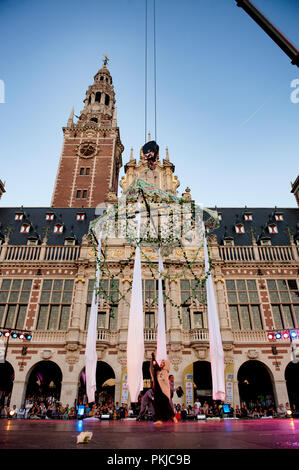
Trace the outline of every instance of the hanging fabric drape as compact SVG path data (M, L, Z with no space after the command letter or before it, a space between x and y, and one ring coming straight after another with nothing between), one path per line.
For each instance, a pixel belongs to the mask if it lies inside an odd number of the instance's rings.
M97 291L99 284L100 274L99 263L101 251L101 242L102 234L100 231L98 238L98 259L96 271L96 280L92 298L86 344L85 353L85 362L86 384L86 391L89 403L93 402L95 401L96 381L97 355L96 349L97 333L98 305L98 296Z
M162 359L166 360L167 358L166 338L165 323L164 305L163 298L163 292L162 279L161 275L163 271L163 264L160 247L158 250L159 268L158 291L158 316L157 339L157 346L156 359L159 365Z
M131 399L131 402L137 402L139 393L143 388L143 374L142 370L144 355L144 331L142 287L141 266L141 256L139 243L137 242L135 257L134 267L132 288L129 318L127 345L127 381ZM137 225L137 241L140 237L140 229L141 217L140 210L141 206L140 201L140 192L138 198L137 213L136 217Z
M211 362L212 377L213 399L224 401L225 399L224 363L224 355L220 330L215 293L211 272L207 278L206 284L207 300L208 321L209 325L210 358ZM205 235L205 228L203 223L204 250L205 268L206 274L209 270L209 260L206 236Z

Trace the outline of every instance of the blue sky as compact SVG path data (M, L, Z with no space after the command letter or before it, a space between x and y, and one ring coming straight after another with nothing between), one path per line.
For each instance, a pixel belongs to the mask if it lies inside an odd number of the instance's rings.
M292 80L299 79L299 69L242 9L237 7L235 0L156 0L157 58L157 140L163 157L167 146L181 184L180 193L189 185L194 200L207 206L296 207L295 198L290 192L290 181L294 181L298 174L299 103L295 104L290 100ZM82 109L86 91L102 63L103 53L111 58L109 68L115 85L120 133L124 145L123 162L127 163L132 146L136 157L144 141L144 0L0 0L0 79L5 83L5 103L0 104L1 179L6 181L7 192L0 201L1 206L49 206L63 141L62 128L66 123L72 107L78 115ZM253 0L254 4L299 48L299 2L295 0ZM148 0L148 129L154 136L153 77L153 0Z

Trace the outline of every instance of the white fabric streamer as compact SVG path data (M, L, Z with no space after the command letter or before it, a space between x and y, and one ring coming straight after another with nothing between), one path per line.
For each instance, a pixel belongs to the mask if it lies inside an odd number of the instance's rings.
M100 273L99 265L97 264L96 274L96 278L95 287L93 291L92 302L90 312L89 322L88 329L85 352L85 362L86 384L86 391L89 403L95 401L96 381L97 355L96 349L97 333L98 304L98 297L96 289L97 289L99 285ZM101 251L101 244L102 232L99 233L98 240L98 258L100 261Z
M213 399L224 401L225 399L224 363L224 355L220 330L214 286L211 274L209 274L206 284L208 320L209 326L210 353L212 376ZM209 270L209 260L206 237L205 236L205 228L203 223L204 250L205 268L206 274Z
M139 393L143 388L143 374L142 370L144 355L144 331L142 287L141 266L141 258L139 245L137 244L135 255L134 269L129 318L127 345L127 381L130 394L131 402L137 402ZM140 224L141 220L140 211L140 193L138 197L137 214L136 218L137 222L137 240L139 240L140 234Z
M163 299L163 294L162 279L161 274L164 269L161 254L160 248L158 250L159 264L159 268L158 291L158 317L157 340L157 344L156 361L160 364L163 359L166 361L167 357L166 338L165 323L164 304Z

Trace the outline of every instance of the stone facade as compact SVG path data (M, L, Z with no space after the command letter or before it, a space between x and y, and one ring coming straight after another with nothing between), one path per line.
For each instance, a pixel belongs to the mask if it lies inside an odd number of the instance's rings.
M96 262L88 236L79 237L74 227L74 246L52 240L48 234L39 245L30 246L20 239L6 236L0 248L0 295L12 294L14 281L19 281L20 295L24 295L24 280L31 280L23 326L32 332L31 342L10 339L6 359L15 371L10 404L19 407L24 401L31 374L39 363L56 363L62 374L60 401L64 404L73 404L77 396L83 369L90 300L90 287L94 278ZM270 378L276 404L291 401L287 388L285 371L291 362L290 340L268 341L267 331L278 327L277 306L286 305L282 297L274 301L273 286L267 281L286 282L293 324L284 323L291 328L299 328L298 297L299 248L294 234L285 245L259 245L253 233L249 234L252 242L247 245L224 245L217 231L208 239L212 261L212 268L224 353L227 402L240 405L240 369L248 363L261 363ZM96 208L97 204L114 200L117 194L118 172L122 163L121 154L123 150L115 120L114 95L111 76L104 66L95 77L95 82L87 91L84 109L77 124L73 124L73 112L64 131L65 137L51 208L63 207L82 208L82 201L78 202L74 196L76 190L86 188L88 192L84 208ZM193 385L197 366L209 364L209 334L206 307L194 299L186 306L181 324L176 308L166 302L167 347L176 386L181 385L185 392L183 398L176 398L174 402L181 403L194 400ZM130 295L128 290L133 274L133 262L121 272L117 280L122 297L117 306L115 316L111 319L110 305L102 297L99 307L102 322L98 331L97 351L98 360L112 367L115 380L114 401L127 401L125 385L126 363L126 348ZM164 158L160 155L155 171L149 170L141 151L139 159L134 159L133 150L120 183L123 192L137 176L162 189L176 195L179 185L167 149ZM181 250L172 249L166 261L174 278L165 282L165 291L180 305L182 299L183 283L174 276L185 263ZM132 249L125 239L110 239L106 257L111 273L117 275ZM154 322L147 325L144 331L145 345L144 361L149 361L156 344L157 304L148 309L146 295L144 295L146 323L153 314ZM11 302L2 300L0 326L16 328L17 314L7 322ZM96 152L89 160L79 155L78 148L87 141L92 143ZM144 290L149 289L146 281L152 281L150 269L143 269ZM194 266L194 271L199 277L202 273L203 261L202 257ZM149 247L146 255L157 262L157 252ZM87 167L87 161L90 169L90 175L80 175L80 167ZM15 312L20 311L21 297L15 297ZM189 201L193 200L188 187L182 197ZM79 177L85 178L83 185L79 184ZM32 208L28 217L35 217ZM54 301L50 295L60 297ZM297 222L299 210L295 209ZM76 214L69 208L69 214ZM201 395L208 396L207 390ZM231 219L232 227L236 221Z

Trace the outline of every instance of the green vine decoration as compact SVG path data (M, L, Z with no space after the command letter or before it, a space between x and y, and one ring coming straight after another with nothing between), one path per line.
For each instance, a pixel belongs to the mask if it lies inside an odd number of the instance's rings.
M190 260L182 240L182 236L188 234L188 230L194 229L196 218L196 207L194 203L187 202L182 199L167 193L141 180L136 180L125 194L127 204L114 204L106 214L90 224L89 234L96 261L95 271L99 268L100 274L100 280L99 285L95 285L95 290L98 295L106 300L110 308L111 317L114 318L114 306L123 300L129 306L127 297L132 288L132 281L129 282L129 287L124 290L120 291L119 286L119 281L122 277L126 268L133 268L136 249L139 245L143 257L142 266L149 271L153 280L157 280L159 276L158 260L152 261L146 252L146 247L161 249L163 259L175 248L179 249L185 262L175 261L164 261L164 270L160 276L163 281L191 280L195 283L189 282L190 290L190 296L182 303L178 304L163 290L164 300L177 310L179 322L182 324L181 309L197 299L201 304L205 304L205 285L208 277L211 273L212 262L208 246L209 268L206 274L204 266L202 268L203 274L199 277L194 270L200 265L204 265L203 260L198 257L203 251L202 243L199 244L194 255ZM126 240L132 247L130 255L125 259L121 261L121 267L116 273L115 269L111 273L110 264L107 260L107 253L109 245L107 236L102 239L101 253L98 253L97 238L95 234L100 223L100 228L111 223L115 225L121 222L126 234ZM149 208L149 202L159 204L158 209L166 209L169 236L161 237L162 222L157 227L153 224L157 235L151 236L150 231L151 214ZM143 206L140 211L146 215L147 222L143 227L143 233L138 239L136 235L136 219L138 194L142 197ZM218 226L219 220L215 212L205 209L208 215L205 225L206 231L212 230ZM175 275L171 274L169 264L175 264L181 266ZM156 295L147 306L148 310L157 304L158 299ZM110 286L109 293L104 289L102 280L110 280ZM179 204L180 212L176 214L172 206L173 202ZM190 216L190 206L192 217L186 221L184 215ZM163 214L159 214L157 220L161 222ZM179 230L173 230L179 226Z

